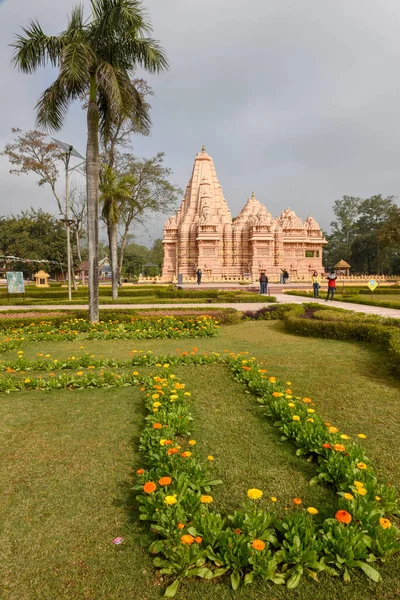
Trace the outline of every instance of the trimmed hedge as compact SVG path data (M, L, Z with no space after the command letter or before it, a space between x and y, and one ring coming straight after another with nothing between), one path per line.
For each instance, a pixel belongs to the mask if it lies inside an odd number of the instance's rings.
M391 365L396 371L400 372L400 321L395 319L386 319L382 317L373 318L369 316L356 313L337 311L335 309L315 310L316 304L302 305L303 311L299 315L298 306L294 307L298 310L287 311L284 316L283 321L286 330L299 335L341 340L353 340L371 343L384 350L388 353ZM306 318L306 310L315 311L310 318Z

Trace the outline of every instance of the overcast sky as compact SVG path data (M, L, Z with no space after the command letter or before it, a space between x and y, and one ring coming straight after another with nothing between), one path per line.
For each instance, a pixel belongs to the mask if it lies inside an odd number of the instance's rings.
M202 0L147 0L145 4L154 27L154 37L161 41L168 54L171 69L160 77L147 76L157 96L152 99L152 137L135 139L135 153L148 158L160 151L166 152L166 164L174 170L173 181L184 189L190 176L194 157L203 144L214 160L218 177L232 213L235 217L253 191L275 216L288 206L304 219L310 212L326 230L332 218L332 203L345 194L366 197L379 193L400 196L400 3L395 0ZM11 140L10 127L34 128L34 103L55 76L49 68L30 76L21 74L10 67L12 36L32 18L37 18L46 32L56 34L65 27L67 14L74 3L70 0L0 0L0 147ZM0 210L3 215L34 206L57 214L50 192L35 185L35 178L10 176L8 161L0 156ZM79 105L71 109L63 130L57 136L85 152L85 116ZM152 240L162 235L163 218L149 224L150 237L145 231L137 231L137 242L151 245ZM88 8L89 0L82 1Z

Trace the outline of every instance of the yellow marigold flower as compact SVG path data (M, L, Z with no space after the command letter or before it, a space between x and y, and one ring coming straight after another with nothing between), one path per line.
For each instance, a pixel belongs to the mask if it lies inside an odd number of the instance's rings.
M200 497L200 502L204 504L212 503L213 501L213 499L211 495L204 495Z
M392 524L390 520L385 518L380 518L379 521L379 523L383 529L388 529L392 527Z
M286 384L287 385L289 386L293 384L289 381L287 381Z
M358 486L364 487L364 483L360 481L356 480L353 482L356 487L360 487Z
M357 489L357 493L362 496L365 496L367 493L367 491L365 487L358 487Z
M292 418L293 421L298 421L300 420L300 416L296 415L293 415Z
M207 458L207 460L212 461L214 460L214 457L211 455L210 454Z
M168 505L172 505L177 503L177 500L175 496L173 495L167 495L164 499L164 503Z
M350 438L351 437L346 434L342 434L341 436L340 434L340 438L344 440L349 440Z
M275 502L273 503L277 502L277 498L273 496L273 497L270 498L272 502Z
M377 496L375 496L375 500L379 502L381 499L381 497Z
M134 376L138 376L140 374L136 371L135 371L131 374Z
M192 446L196 445L196 441L194 440L190 440L189 439L188 444Z
M153 400L157 400L159 398L159 394L155 393L156 394L152 394L152 398Z
M191 396L191 393L189 392L184 392L184 396Z
M83 372L82 371L78 371L76 374L76 375L81 376L83 375Z
M176 375L174 374L170 374L169 378L170 376L170 379L175 379L176 377Z
M358 438L362 439L366 439L367 436L366 435L361 433L362 434L357 434Z
M269 379L270 383L276 383L276 377L272 376L270 376Z
M333 434L338 432L338 428L334 426L330 426L328 430L329 430L329 432Z
M292 408L296 406L295 405L293 402L289 402L288 405L291 409Z
M164 365L163 363L163 368L168 368L170 366L169 363L165 363Z
M259 499L263 496L263 492L260 490L256 488L252 488L248 490L247 493L248 498L253 499Z
M357 468L363 470L367 469L367 465L365 464L366 463L360 462L356 464Z
M309 408L307 409L307 413L311 414L315 413L315 409Z
M294 397L291 395L285 395L285 398L287 399L291 399Z
M160 441L160 445L163 446L165 445L166 440L165 439L161 439Z
M31 380L28 378L24 380L25 385L26 384L30 383Z
M313 418L309 418L308 417L307 422L314 423L314 419Z
M170 398L170 402L174 402L178 397L177 395L171 395Z
M354 500L354 496L350 493L344 493L343 497L344 499L349 501Z
M158 401L157 401L153 403L153 407L157 408L161 406L161 403Z
M318 514L318 510L316 508L312 507L308 507L307 510L308 513L312 515Z

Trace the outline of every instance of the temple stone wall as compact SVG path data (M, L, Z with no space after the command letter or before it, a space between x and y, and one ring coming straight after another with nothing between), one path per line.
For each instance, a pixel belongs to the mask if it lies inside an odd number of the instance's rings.
M326 242L318 224L312 216L308 216L304 222L290 209L285 210L275 220L265 206L256 199L253 194L237 217L233 219L217 178L213 161L204 149L196 155L192 175L187 186L185 195L176 215L169 218L164 227L164 261L162 273L162 281L175 281L179 272L185 280L194 279L197 268L201 268L204 280L236 280L243 277L258 278L261 272L265 271L271 280L278 279L282 269L286 269L293 278L307 276L314 270L322 271L322 247Z

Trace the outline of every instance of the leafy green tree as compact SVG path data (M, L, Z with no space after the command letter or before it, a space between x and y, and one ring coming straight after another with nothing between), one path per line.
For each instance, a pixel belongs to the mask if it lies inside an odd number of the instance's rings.
M120 276L119 274L117 224L119 223L121 207L130 199L135 182L133 176L129 175L118 175L115 170L107 166L101 171L100 188L100 200L102 204L102 217L107 227L112 275L112 297L115 301L118 297L118 288Z
M120 273L122 269L125 251L131 228L134 224L145 224L147 220L152 214L163 213L168 213L173 210L182 191L179 187L170 182L172 170L164 165L164 153L159 153L150 159L138 158L126 152L121 158L120 172L131 175L135 181L131 197L121 208L121 231L120 254Z
M164 52L156 42L147 36L152 29L146 19L142 5L138 0L90 0L91 14L90 19L85 19L82 7L78 6L72 10L67 29L57 36L47 36L37 21L32 21L17 38L14 44L14 64L26 73L33 73L41 66L51 65L58 68L58 76L52 85L44 91L36 106L38 126L58 130L62 127L70 103L75 100L83 100L86 106L87 120L87 139L86 162L89 271L89 317L92 322L98 321L99 315L98 280L99 163L99 133L107 141L118 115L137 115L143 112L143 99L131 80L137 67L141 67L152 73L168 68Z
M52 273L61 272L66 263L66 235L64 225L53 216L45 212L31 208L30 211L24 211L17 215L11 215L0 218L0 251L3 256L14 256L25 260L22 261L3 261L11 269L20 270L29 275L41 269L48 270Z

